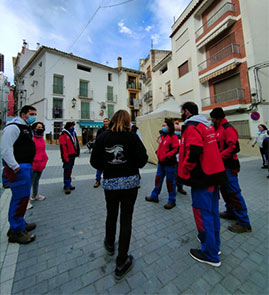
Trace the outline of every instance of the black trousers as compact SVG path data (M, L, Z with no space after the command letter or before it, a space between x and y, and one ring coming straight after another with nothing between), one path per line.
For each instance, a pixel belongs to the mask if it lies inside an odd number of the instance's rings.
M128 257L128 253L131 236L132 226L132 218L134 206L137 196L138 188L132 188L134 189L118 190L105 190L106 204L107 211L106 226L106 241L110 246L114 245L115 240L117 220L119 208L120 206L120 230L118 251L118 255L115 263L119 266L123 265Z

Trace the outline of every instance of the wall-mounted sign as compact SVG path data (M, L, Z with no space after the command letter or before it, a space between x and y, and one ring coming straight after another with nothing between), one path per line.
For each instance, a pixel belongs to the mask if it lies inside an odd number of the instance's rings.
M252 120L256 121L260 119L260 115L259 112L252 112L250 116Z

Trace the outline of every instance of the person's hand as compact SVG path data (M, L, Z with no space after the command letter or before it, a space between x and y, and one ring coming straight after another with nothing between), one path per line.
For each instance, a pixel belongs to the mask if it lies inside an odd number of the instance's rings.
M15 174L20 170L20 167L18 167L14 170L13 170Z

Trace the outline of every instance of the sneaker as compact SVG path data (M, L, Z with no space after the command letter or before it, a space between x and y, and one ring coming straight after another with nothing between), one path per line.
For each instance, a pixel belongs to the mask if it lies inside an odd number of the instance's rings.
M181 194L186 195L187 195L187 192L182 188L178 188L177 191L178 192Z
M30 199L33 201L41 201L45 199L47 197L37 194L39 195L33 196L32 195Z
M114 245L112 246L109 245L106 241L105 239L104 241L104 247L108 255L113 256L114 254Z
M199 262L211 265L212 266L217 267L221 266L221 262L213 262L206 258L201 251L202 250L196 249L190 249L190 252L189 253L192 258Z
M71 190L75 190L75 186L71 186L70 189Z
M232 232L237 233L252 232L252 229L250 225L248 226L244 226L237 223L235 224L234 224L230 226L228 226L228 230Z
M134 259L132 255L129 255L125 263L121 266L117 266L115 270L114 276L117 281L121 280L133 267L134 265Z
M153 198L149 196L146 196L145 199L146 201L151 202L158 203L159 201L159 199L157 198Z
M96 182L93 187L96 188L100 186L101 182L100 181L96 181Z
M18 233L20 234L15 234L11 233L9 237L8 242L12 243L27 244L33 242L35 240L36 236L25 231L26 232Z
M28 209L32 209L33 207L33 206L30 201L30 199L27 205L27 209L26 207L27 211Z
M164 205L164 208L168 210L171 209L177 205L174 203L168 203Z
M219 213L220 217L220 218L225 219L231 220L235 220L237 219L235 214L231 213L226 212L228 211L224 211Z
M66 195L70 194L71 192L71 190L69 189L64 189Z
M268 165L265 165L260 168L262 169L267 169L268 167Z
M34 230L36 228L36 224L34 223L30 223L28 224L27 222L25 229L25 231L29 232L30 231ZM12 233L11 229L9 229L7 233L8 238Z

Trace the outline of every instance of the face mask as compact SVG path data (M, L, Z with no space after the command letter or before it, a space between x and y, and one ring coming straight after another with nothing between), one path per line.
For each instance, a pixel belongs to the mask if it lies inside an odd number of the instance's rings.
M33 124L36 120L36 117L34 116L29 116L27 120L25 121L29 124Z
M166 127L162 127L162 131L165 133L169 132L168 131Z
M175 131L175 134L178 136L182 135L181 134L181 132L179 131Z
M187 118L186 112L185 114L184 112L181 116L181 117L184 122Z
M73 136L74 132L75 128L70 128L69 131Z
M43 136L44 130L43 129L36 129L36 134L41 136L42 134Z

